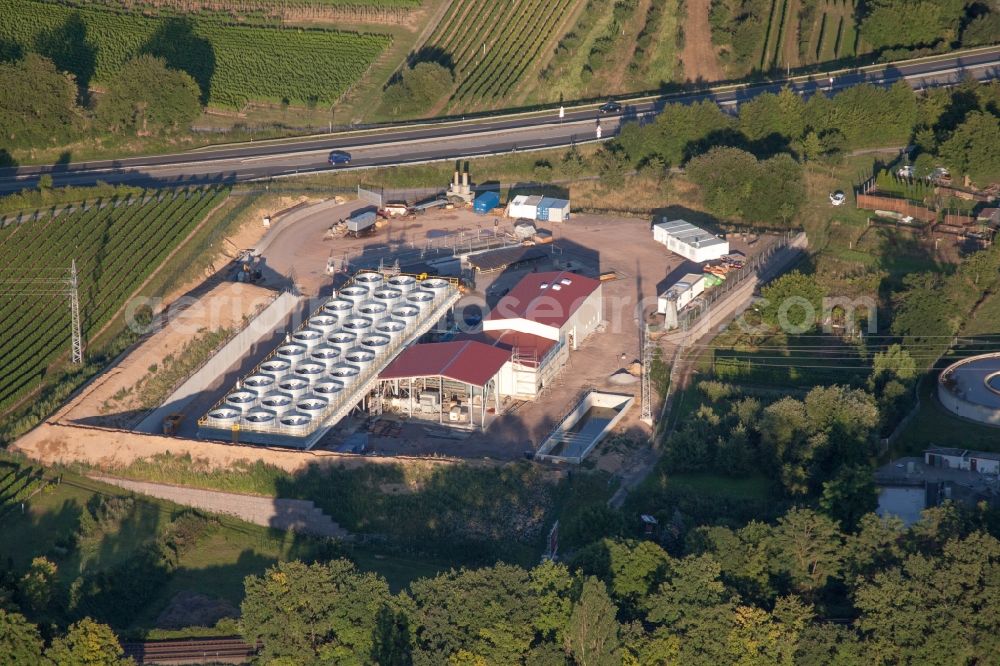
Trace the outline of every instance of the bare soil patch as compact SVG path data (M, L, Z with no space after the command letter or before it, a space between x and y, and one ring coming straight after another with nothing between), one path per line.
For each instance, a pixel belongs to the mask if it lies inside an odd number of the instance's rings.
M725 73L719 61L716 47L712 44L709 12L712 4L711 0L688 0L686 5L687 19L684 27L684 48L681 55L685 78L690 81L714 82L725 78Z
M165 359L183 353L186 346L207 331L238 328L246 317L270 301L273 295L269 290L247 284L224 282L219 284L175 315L169 309L167 321L161 329L151 335L119 362L100 375L54 417L71 421L84 420L88 424L119 428L130 427L135 418L151 406L142 404L142 387L152 375L165 370Z
M177 456L190 456L203 470L230 469L237 466L261 462L291 472L303 471L310 464L343 466L349 468L358 468L373 464L404 465L408 468L427 470L439 465L462 464L488 464L484 462L442 457L415 460L400 456L391 457L361 456L325 451L300 451L246 446L154 435L72 424L47 422L39 426L16 442L12 448L45 465L84 463L110 473L128 467L131 463L167 453Z

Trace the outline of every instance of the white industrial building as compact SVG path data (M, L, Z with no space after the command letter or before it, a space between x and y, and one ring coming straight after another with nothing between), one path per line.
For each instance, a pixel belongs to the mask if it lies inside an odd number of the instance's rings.
M658 313L665 315L665 328L671 329L679 327L678 312L688 305L705 290L706 282L704 274L690 273L684 276L658 297Z
M519 219L526 219L539 221L562 222L567 221L570 217L570 200L528 195L517 195L509 202L506 213L508 217Z
M708 231L683 220L661 221L653 226L653 236L655 241L663 244L671 251L695 263L702 263L719 259L729 253L729 243L724 239L720 238Z
M576 349L603 321L602 285L600 281L569 272L530 273L501 299L483 321L483 332L475 337L481 341L510 351L511 363L503 368L498 379L499 394L527 398L534 398L564 364L570 351Z
M983 474L1000 474L1000 454L991 452L974 451L956 448L935 448L924 451L925 464L932 467L979 472Z

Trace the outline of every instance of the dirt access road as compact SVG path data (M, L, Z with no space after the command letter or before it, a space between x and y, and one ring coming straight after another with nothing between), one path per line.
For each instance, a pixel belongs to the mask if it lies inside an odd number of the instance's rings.
M716 46L712 43L709 16L712 0L688 0L686 4L686 21L683 27L684 33L684 46L681 55L684 76L688 81L719 82L725 78L725 73L719 62Z

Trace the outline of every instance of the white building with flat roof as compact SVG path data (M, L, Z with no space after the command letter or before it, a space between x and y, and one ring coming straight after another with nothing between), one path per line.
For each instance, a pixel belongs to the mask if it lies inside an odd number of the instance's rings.
M658 313L665 315L665 326L668 330L679 327L678 313L705 290L705 275L698 273L691 273L684 276L658 297Z
M702 263L718 259L729 253L729 243L724 239L718 237L711 232L694 225L684 220L665 221L653 225L653 232L654 240L663 244L671 251L695 263Z

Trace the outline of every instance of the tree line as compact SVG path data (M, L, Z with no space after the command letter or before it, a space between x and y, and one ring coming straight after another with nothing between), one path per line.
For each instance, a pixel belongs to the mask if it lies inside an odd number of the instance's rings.
M603 179L610 184L619 182L630 169L659 171L683 165L692 181L699 186L707 209L722 218L775 228L791 226L806 197L802 164L811 161L838 163L849 150L913 145L916 164L929 174L933 165L946 166L958 179L966 176L981 186L1000 180L1000 87L996 83L982 84L969 80L953 88L914 92L904 81L885 89L867 84L854 86L830 96L818 91L806 99L787 88L777 93L764 93L740 105L737 114L729 115L713 102L668 104L652 122L627 122L616 139L608 143L598 158Z
M107 84L106 90L93 96L81 88L73 75L59 70L50 58L29 52L21 59L11 62L0 62L0 128L7 148L39 148L64 145L91 135L107 134L130 135L146 135L166 133L185 129L200 113L200 90L194 79L185 72L168 68L165 60L149 55L140 55L126 63Z
M704 526L689 531L683 540L667 550L655 540L600 539L577 551L567 562L545 562L531 569L504 563L482 568L454 570L412 582L406 590L393 594L382 576L362 571L346 559L281 562L246 580L239 627L246 642L263 644L257 663L274 665L365 664L416 666L502 664L609 666L646 664L679 665L980 664L990 663L1000 649L1000 543L995 536L998 516L984 509L962 511L949 504L925 512L922 520L906 529L899 520L865 513L850 531L825 514L795 506L772 523L752 522L740 527ZM116 665L126 663L110 629L86 618L45 643L37 627L8 602L0 613L0 663Z

